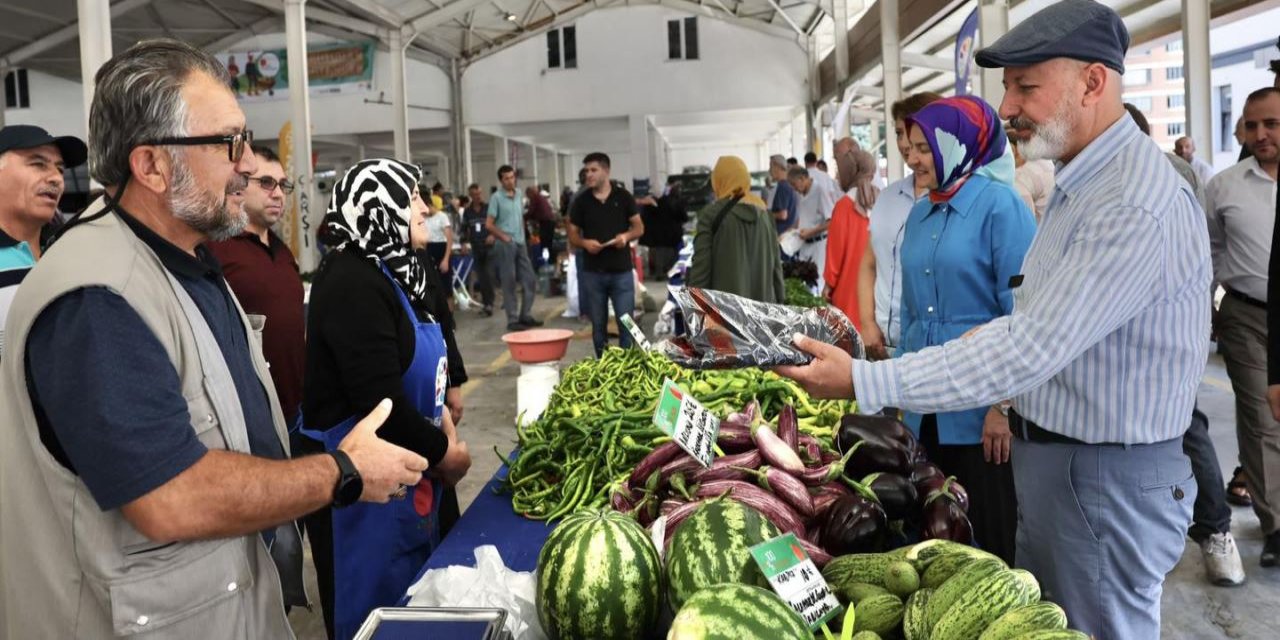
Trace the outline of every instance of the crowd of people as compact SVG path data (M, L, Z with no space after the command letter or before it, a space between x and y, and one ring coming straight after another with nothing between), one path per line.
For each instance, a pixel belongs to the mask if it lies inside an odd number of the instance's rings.
M648 247L648 272L663 278L690 229L694 248L684 283L774 303L785 303L784 261L811 261L819 276L817 291L859 328L867 360L797 335L812 364L778 369L820 397L856 398L862 412L899 411L930 457L970 490L974 536L982 547L1039 577L1046 597L1066 607L1076 627L1105 638L1157 638L1162 580L1179 560L1187 536L1201 546L1209 582L1227 587L1245 582L1228 503L1253 506L1265 536L1260 565L1280 567L1280 347L1268 302L1280 261L1271 259L1280 166L1280 82L1248 94L1237 133L1246 150L1237 164L1216 175L1185 137L1167 154L1153 142L1143 113L1121 101L1128 33L1116 12L1089 0L1068 0L1039 11L975 56L979 65L1004 69L1005 96L998 108L972 96L911 95L891 106L896 143L912 174L882 186L876 157L847 136L833 144L834 178L818 154L768 160L772 187L762 199L742 158L721 156L709 175L714 200L691 215L677 187L637 198L611 178L611 158L600 152L584 156L578 190L566 189L557 207L538 187L517 188L517 170L502 165L491 193L474 183L454 201L438 183L426 191L420 167L391 159L360 160L336 182L318 236L325 249L305 306L302 276L290 247L273 230L294 187L274 150L256 143L221 64L204 51L173 40L144 41L115 56L97 72L87 143L23 124L0 128L0 577L0 632L17 637L102 637L161 630L174 637L290 637L287 608L309 604L302 582L302 543L309 539L329 637L351 637L373 607L393 605L460 514L454 487L471 468L470 450L459 434L467 372L456 334L455 287L476 293L483 318L493 315L499 292L508 331L535 328L536 265L570 256L597 356L609 345L609 317L634 313L638 281L635 245ZM1213 331L1235 394L1240 466L1225 483L1196 395ZM105 192L52 234L66 169L86 164ZM454 278L455 250L471 258L471 276Z

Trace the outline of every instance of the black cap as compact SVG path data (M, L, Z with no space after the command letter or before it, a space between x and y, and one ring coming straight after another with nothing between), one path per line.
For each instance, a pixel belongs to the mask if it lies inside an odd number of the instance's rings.
M54 137L40 127L31 125L11 125L0 128L0 154L12 150L28 149L51 144L57 146L61 154L64 165L69 168L80 166L87 160L87 148L85 143L77 137L71 136Z
M1098 62L1120 73L1124 74L1124 60L1130 41L1129 34L1121 18L1114 10L1093 0L1061 0L1037 12L1010 30L990 46L976 51L975 60L978 65L986 68L1019 67L1031 65L1055 58L1069 58L1087 62Z

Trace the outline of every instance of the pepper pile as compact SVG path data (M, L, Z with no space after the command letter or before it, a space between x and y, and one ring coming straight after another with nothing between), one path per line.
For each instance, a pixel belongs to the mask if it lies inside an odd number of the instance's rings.
M756 369L695 371L681 368L658 353L610 348L598 359L585 360L565 369L544 413L537 421L516 430L518 451L507 457L496 451L510 467L502 488L512 494L514 511L532 519L553 520L583 508L604 507L611 492L625 482L636 465L656 447L670 439L651 422L665 377L673 379L708 408L724 417L755 399L764 417L774 418L785 405L795 405L803 428L831 430L850 409L850 401L812 401L799 386L772 373Z
M808 286L801 279L791 278L784 279L785 289L785 304L792 306L796 306L810 308L815 308L828 306L828 301L820 296L811 293Z

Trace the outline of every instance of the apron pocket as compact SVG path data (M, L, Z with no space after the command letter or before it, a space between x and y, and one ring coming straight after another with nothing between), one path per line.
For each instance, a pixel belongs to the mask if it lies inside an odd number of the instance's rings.
M130 577L116 581L108 585L113 630L118 635L132 635L157 631L231 599L241 597L241 591L253 588L254 578L246 554L253 543L237 537L219 544L200 557L171 564L162 570L139 577ZM207 548L203 542L191 546L191 552ZM226 612L218 618L235 618Z

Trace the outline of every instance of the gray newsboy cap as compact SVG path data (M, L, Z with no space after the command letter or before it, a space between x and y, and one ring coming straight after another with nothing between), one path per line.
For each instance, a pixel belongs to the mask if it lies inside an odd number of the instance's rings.
M1100 63L1120 73L1124 74L1124 60L1130 41L1129 34L1121 18L1114 10L1093 0L1061 0L1034 14L1013 28L990 46L977 51L975 57L977 65L988 68L1015 67L1027 66L1055 58L1065 57L1087 62Z

